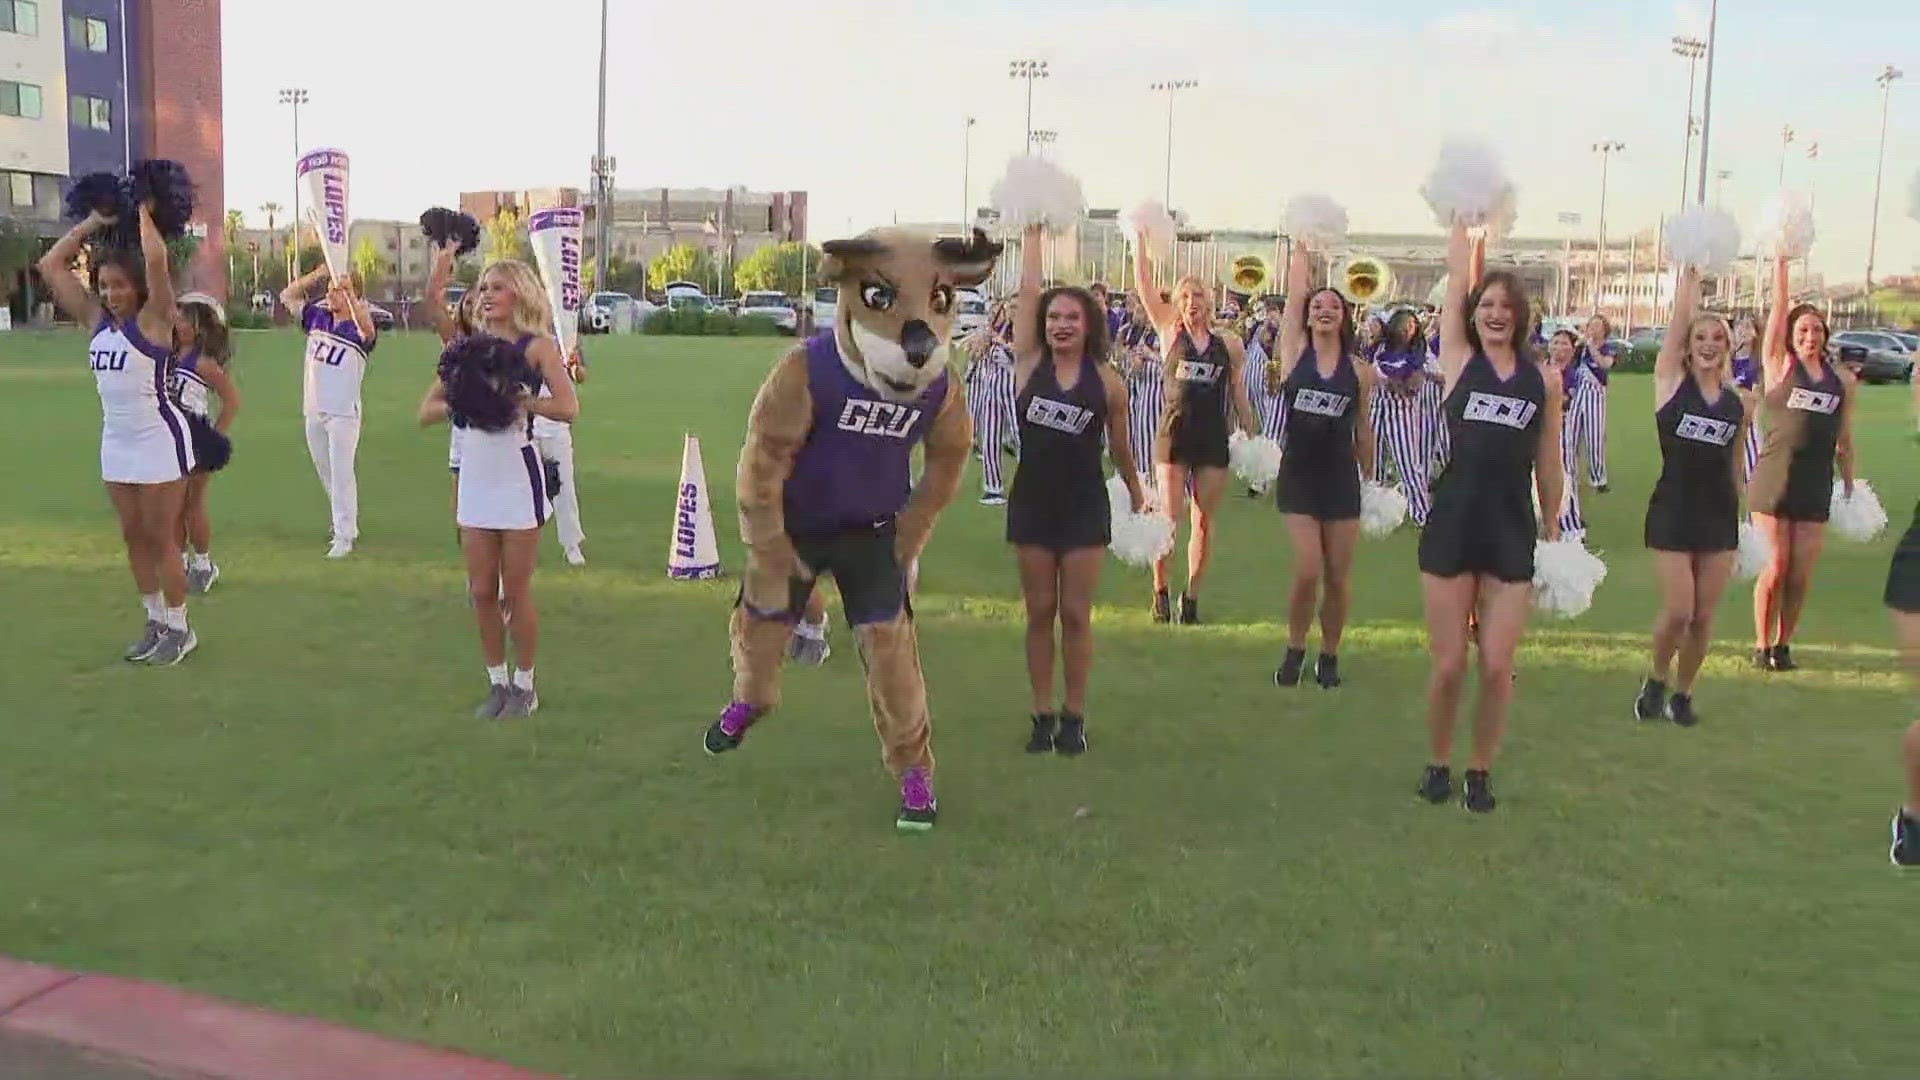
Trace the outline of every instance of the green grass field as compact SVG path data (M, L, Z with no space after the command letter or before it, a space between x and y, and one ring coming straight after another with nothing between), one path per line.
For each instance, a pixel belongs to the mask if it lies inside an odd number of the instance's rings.
M326 562L327 509L304 450L295 336L243 333L235 463L211 489L221 583L192 609L202 647L179 669L147 670L119 661L141 618L97 469L98 409L78 336L0 335L8 475L0 524L0 605L11 631L0 657L0 953L164 981L583 1077L798 1076L1028 1076L1887 1077L1912 1070L1915 887L1886 864L1886 820L1900 793L1896 740L1910 710L1878 599L1892 540L1828 548L1788 676L1749 672L1750 593L1730 591L1692 732L1629 719L1656 599L1639 529L1655 463L1645 378L1616 380L1611 493L1588 506L1610 575L1587 616L1530 633L1493 816L1417 803L1425 664L1412 533L1364 544L1340 692L1273 689L1288 552L1270 504L1231 500L1199 629L1151 625L1145 576L1109 560L1100 596L1088 756L1029 759L1016 573L972 472L925 558L919 606L944 813L931 837L901 837L845 629L828 666L787 672L784 709L736 755L710 761L698 741L730 686L724 631L732 583L672 583L663 576L683 431L701 436L727 570L740 568L730 482L747 404L779 342L597 338L576 436L590 567L567 569L549 535L540 574L542 711L529 723L490 726L470 719L484 682L452 534L444 431L414 424L435 351L423 335L383 341L369 375L360 465L362 539L352 560ZM1867 389L1858 423L1861 458L1900 528L1919 490L1904 391Z

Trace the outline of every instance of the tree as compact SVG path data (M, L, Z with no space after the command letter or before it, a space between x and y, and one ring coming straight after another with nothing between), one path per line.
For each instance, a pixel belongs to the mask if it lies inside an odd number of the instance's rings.
M353 271L359 279L363 297L371 297L382 287L384 276L384 261L372 238L363 236L360 242L352 251L350 261Z
M229 299L245 295L238 282L237 261L241 252L244 230L244 215L238 209L227 209L223 221L223 239L229 265L227 275Z
M503 208L483 226L483 249L487 263L509 258L530 262L531 250L520 217L512 208Z
M0 216L0 305L5 305L11 298L18 273L33 265L38 256L40 246L36 230L25 221L12 217Z
M646 276L641 266L629 262L618 256L610 256L608 260L608 281L604 288L599 285L596 275L597 271L593 260L586 260L582 268L582 291L588 295L601 291L623 293L633 296L639 296L646 291Z
M816 281L818 275L821 253L810 245L797 242L787 242L759 248L736 266L734 285L739 292L770 290L798 298L805 286Z
M713 280L715 271L713 260L705 250L686 244L676 244L669 248L648 267L647 282L653 290L660 290L670 281L689 281L703 284Z

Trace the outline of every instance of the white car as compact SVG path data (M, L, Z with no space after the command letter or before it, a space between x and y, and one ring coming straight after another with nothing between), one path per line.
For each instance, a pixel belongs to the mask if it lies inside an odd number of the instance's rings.
M792 334L798 331L798 314L786 296L777 291L746 292L741 296L737 313L740 317L757 316L773 320L782 332Z
M956 291L951 335L954 340L960 340L987 324L989 309L988 301L982 292L972 289L961 289Z
M833 325L837 315L837 287L822 287L815 290L812 302L812 322L815 327L829 327Z

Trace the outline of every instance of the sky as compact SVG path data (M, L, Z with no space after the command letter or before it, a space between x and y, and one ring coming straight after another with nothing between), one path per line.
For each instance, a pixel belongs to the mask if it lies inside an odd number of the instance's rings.
M891 221L957 221L967 194L977 206L1025 139L1027 83L1008 78L1009 60L1047 60L1050 77L1032 84L1032 127L1059 133L1050 156L1080 178L1091 206L1123 207L1162 195L1167 182L1167 96L1148 89L1156 80L1197 79L1174 99L1172 204L1200 227L1273 229L1289 196L1325 192L1345 204L1355 231L1435 231L1417 189L1446 134L1482 135L1498 145L1520 193L1519 234L1563 238L1562 211L1582 214L1575 236L1592 237L1601 203L1600 141L1622 141L1607 182L1607 234L1616 240L1679 209L1688 63L1670 52L1675 32L1704 36L1706 0L1382 0L1347 5L1305 0L944 0L728 0L724 4L610 0L607 148L621 188L722 186L808 191L814 241ZM291 109L276 102L279 88L304 87L298 151L327 145L349 152L354 217L411 219L430 205L453 205L460 190L585 186L595 143L599 0L333 0L293 17L282 0L225 0L223 29L227 199L258 225L264 201L290 204L296 148ZM1750 232L1780 179L1782 125L1795 128L1784 184L1814 193L1819 235L1811 262L1833 280L1859 280L1865 268L1882 98L1873 78L1889 62L1911 73L1892 90L1877 273L1920 271L1920 225L1907 212L1920 157L1920 3L1814 4L1781 0L1720 0L1709 169L1731 169L1723 203Z

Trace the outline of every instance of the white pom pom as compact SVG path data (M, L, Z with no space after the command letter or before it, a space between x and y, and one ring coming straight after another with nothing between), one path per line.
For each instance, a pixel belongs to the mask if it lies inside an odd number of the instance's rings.
M1371 537L1385 536L1395 530L1406 520L1408 505L1406 497L1398 489L1371 482L1362 485L1361 498L1361 529L1364 534Z
M1594 592L1608 573L1605 564L1578 540L1564 538L1557 541L1537 541L1535 555L1536 568L1533 583L1533 603L1538 610L1563 618L1579 616L1590 608Z
M1735 575L1738 580L1750 580L1758 577L1772 559L1773 550L1772 545L1766 534L1749 521L1743 521L1739 528L1739 542L1735 562Z
M1863 479L1856 479L1851 497L1844 495L1844 482L1836 480L1833 488L1830 509L1830 522L1836 533L1844 539L1855 542L1870 542L1883 531L1888 523L1888 517L1870 483Z
M1811 205L1805 194L1781 189L1768 203L1764 209L1756 238L1758 249L1766 254L1794 259L1803 258L1809 253L1816 237L1814 218Z
M1137 246L1144 242L1151 257L1158 263L1170 256L1177 239L1177 225L1163 203L1149 200L1138 204L1121 214L1119 223L1130 244Z
M1057 165L1037 157L1016 157L1010 161L1005 172L992 189L989 202L999 212L1002 222L1017 229L1038 223L1054 231L1064 230L1077 222L1085 210L1085 202L1079 181Z
M1702 206L1687 209L1668 221L1665 228L1665 242L1669 253L1676 262L1693 266L1706 272L1718 272L1732 265L1738 255L1741 238L1737 221L1726 212Z
M1487 141L1465 136L1449 136L1442 144L1438 160L1420 190L1442 228L1451 228L1456 222L1471 226L1483 226L1495 233L1510 231L1517 211L1517 194L1499 157Z
M1124 563L1135 566L1148 566L1172 551L1174 544L1173 522L1155 507L1149 491L1148 509L1140 513L1133 512L1131 496L1121 477L1115 476L1108 481L1111 515L1111 535L1110 550Z
M1266 491L1277 476L1280 467L1282 452L1280 445L1272 439L1263 436L1249 437L1238 431L1230 439L1230 465L1232 472L1257 493Z
M1286 205L1284 217L1286 232L1315 250L1324 251L1344 241L1348 231L1348 214L1340 204L1325 194L1294 196Z

